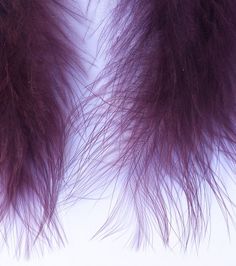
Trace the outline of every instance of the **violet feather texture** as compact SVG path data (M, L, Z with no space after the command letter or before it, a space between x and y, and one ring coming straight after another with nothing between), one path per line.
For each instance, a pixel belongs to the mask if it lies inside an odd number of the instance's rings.
M130 215L136 217L136 222L131 226L134 231L132 242L138 247L151 242L157 230L165 245L169 245L171 231L185 247L191 240L195 241L205 233L210 215L210 195L214 195L225 216L232 217L229 209L235 205L231 200L223 180L217 173L216 164L224 160L234 173L236 156L236 106L235 91L236 79L235 73L236 61L236 2L232 0L119 0L113 11L109 30L105 30L105 38L111 44L108 63L95 84L98 88L95 94L101 103L90 112L88 118L90 122L92 116L97 118L90 139L96 147L88 152L87 158L94 158L90 161L90 169L100 174L100 179L92 178L81 188L97 186L105 188L113 182L116 188L120 187L114 206L105 224L98 233L108 236L127 227L126 218Z
M19 252L23 244L27 253L34 246L37 239L42 239L50 244L53 236L61 242L62 237L57 219L57 210L56 206L59 194L63 187L65 168L65 149L68 137L72 129L71 113L76 104L76 95L72 88L75 69L81 77L83 75L82 59L75 49L74 44L70 41L71 35L69 20L79 22L81 18L81 14L75 12L73 1L53 0L0 0L0 7L0 137L0 218L3 240L7 241L8 236L12 234L16 248Z

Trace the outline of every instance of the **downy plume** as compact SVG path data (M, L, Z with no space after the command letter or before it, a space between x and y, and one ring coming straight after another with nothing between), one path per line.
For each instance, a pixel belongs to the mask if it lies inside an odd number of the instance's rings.
M136 224L130 225L130 229L136 227L133 237L134 244L138 247L151 242L157 230L165 244L169 245L171 232L175 233L177 238L185 247L190 240L197 241L198 237L204 235L210 213L210 194L214 195L226 217L231 217L230 208L234 205L229 196L224 182L217 173L217 166L224 161L235 171L236 159L236 72L236 2L232 0L221 1L213 0L118 0L109 29L105 31L105 39L110 45L109 61L95 84L99 89L93 93L100 104L88 112L88 121L96 120L94 129L92 126L89 147L86 156L90 166L84 171L89 170L96 178L89 177L81 188L85 189L99 186L105 189L112 183L119 189L113 208L106 222L99 232L105 236L124 229L127 216L136 217ZM90 147L94 142L94 149Z
M59 193L63 189L65 169L65 149L68 137L72 132L72 125L71 114L77 103L76 93L72 88L73 81L78 73L79 80L84 74L81 57L70 40L73 36L70 23L81 22L81 14L76 12L74 1L60 0L0 0L0 140L0 220L2 240L9 244L7 239L12 236L17 251L21 251L23 245L26 252L30 251L38 238L50 245L53 238L62 241L62 235L57 218L57 204Z

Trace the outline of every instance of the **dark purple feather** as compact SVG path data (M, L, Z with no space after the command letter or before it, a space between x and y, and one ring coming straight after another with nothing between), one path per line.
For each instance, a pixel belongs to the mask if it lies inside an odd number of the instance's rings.
M71 134L71 113L76 103L75 94L71 88L75 70L78 71L78 77L83 75L80 56L76 54L75 47L69 39L71 36L69 20L80 20L81 15L75 13L73 1L55 0L35 0L31 1L19 0L0 0L0 7L0 145L0 221L7 237L13 232L18 250L24 242L27 252L34 245L39 236L50 243L54 233L61 238L56 216L56 206L63 182L65 165L65 147L69 133Z
M88 188L99 184L103 187L113 181L123 186L112 213L103 228L109 234L122 227L125 210L130 214L134 210L137 223L137 228L134 239L138 247L152 239L153 230L157 229L165 244L169 243L171 230L175 230L182 244L187 244L190 239L196 239L205 232L210 207L209 194L212 191L225 214L230 215L227 203L232 204L224 184L217 174L215 165L217 160L224 159L235 169L236 151L236 92L235 88L236 80L235 72L236 62L236 2L232 0L221 1L217 0L119 0L114 10L108 40L111 44L109 61L97 82L101 87L96 93L103 99L100 107L106 110L97 117L98 120L92 140L96 143L96 148L90 155L93 159L92 163L96 173L101 173L100 179L90 179ZM99 113L99 107L95 107L94 114ZM118 155L118 159L113 158Z

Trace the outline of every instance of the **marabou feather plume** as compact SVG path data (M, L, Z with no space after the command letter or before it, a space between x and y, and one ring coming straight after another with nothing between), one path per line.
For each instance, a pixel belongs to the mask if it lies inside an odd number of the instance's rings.
M158 230L165 244L170 242L170 233L173 229L181 241L186 245L191 238L195 239L205 231L210 207L209 193L212 191L224 212L230 215L227 203L232 204L223 181L216 172L216 162L224 159L235 171L236 153L236 27L236 2L231 0L119 0L114 10L107 40L111 43L109 61L97 82L99 88L96 93L102 100L101 106L106 111L96 117L97 121L92 138L97 148L90 152L97 175L100 169L100 180L90 179L89 186L99 184L104 187L112 181L122 187L113 211L102 229L109 234L123 227L119 224L126 215L134 210L137 223L134 239L138 247L152 239L154 229ZM95 107L93 115L99 113L99 107Z
M79 22L81 15L75 13L73 1L55 0L0 0L0 134L0 219L3 236L14 235L17 249L21 249L20 244L24 243L27 251L35 244L36 239L41 237L50 243L54 233L61 238L56 216L56 205L63 182L65 165L65 147L71 124L70 114L75 105L75 94L71 87L75 68L82 75L81 60L69 38L70 28L69 22L70 18Z

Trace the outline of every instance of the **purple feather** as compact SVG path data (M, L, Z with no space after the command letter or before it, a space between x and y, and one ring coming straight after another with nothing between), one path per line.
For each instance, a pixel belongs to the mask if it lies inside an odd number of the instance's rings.
M56 205L63 182L65 165L65 147L72 123L70 116L76 102L75 95L71 87L74 70L77 69L79 75L83 75L81 60L69 38L69 19L80 20L81 16L72 11L72 2L60 0L36 0L32 1L16 0L0 0L0 7L0 123L0 221L7 237L12 234L9 230L15 232L17 250L20 250L23 242L27 252L35 243L36 239L41 237L50 243L54 235L62 241L56 216Z
M227 203L233 204L228 196L223 181L217 176L214 161L223 158L235 169L236 151L236 101L235 97L236 37L236 2L231 0L222 1L214 0L148 0L119 0L114 10L108 39L111 44L109 61L97 82L103 83L97 93L103 98L101 107L107 109L99 117L96 127L98 131L93 137L93 142L100 146L94 150L93 164L97 174L100 168L100 179L90 179L89 185L99 184L104 187L113 180L122 185L121 191L112 213L100 231L106 230L108 235L122 228L124 212L130 213L134 210L137 223L137 229L133 239L138 247L152 240L153 230L157 229L165 244L169 243L171 230L175 223L176 234L184 245L191 239L195 240L205 232L210 207L209 194L211 189L225 214L230 215ZM105 161L109 161L108 165L103 166ZM118 159L113 159L118 153ZM101 124L105 119L105 125Z

